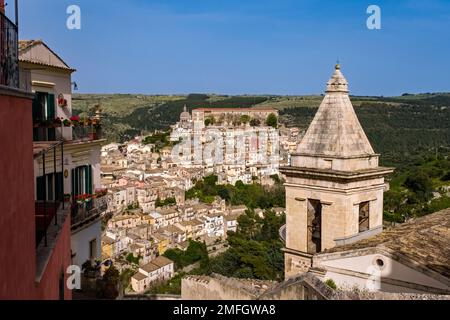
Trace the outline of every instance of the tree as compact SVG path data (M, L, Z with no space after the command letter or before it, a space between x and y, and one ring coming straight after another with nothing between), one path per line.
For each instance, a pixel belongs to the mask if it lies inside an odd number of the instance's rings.
M118 290L121 280L119 271L112 265L105 273L102 278L99 282L97 288L97 295L99 298L108 299L112 300L117 298L119 294L119 290Z
M244 124L245 124L249 123L251 119L250 116L246 115L242 115L240 118L240 122Z
M261 125L261 121L259 119L253 118L255 119L250 120L250 124L252 127L256 127Z
M210 117L206 119L205 120L205 126L207 127L211 125L214 125L215 123L216 122L214 117Z
M270 127L277 128L278 126L278 120L277 116L273 113L271 113L267 118L266 122L267 126L272 126Z
M416 195L420 200L425 201L429 200L432 196L433 186L431 179L421 170L416 171L411 173L407 178L404 184L406 187L416 194Z

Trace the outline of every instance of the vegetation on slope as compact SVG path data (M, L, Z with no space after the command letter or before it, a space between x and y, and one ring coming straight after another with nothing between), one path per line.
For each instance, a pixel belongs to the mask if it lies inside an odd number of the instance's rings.
M139 134L152 132L156 130L166 130L178 121L184 106L186 105L189 111L196 108L228 108L232 107L249 108L266 101L269 97L257 96L232 96L228 97L224 96L210 96L203 94L191 94L185 97L175 96L147 96L125 95L95 96L89 95L85 96L81 95L74 97L74 114L92 113L93 108L100 103L104 112L103 123L104 132L108 140L124 142Z
M186 199L190 199L197 198L201 201L207 203L212 203L215 199L218 196L227 201L228 204L233 205L245 205L249 208L259 208L266 209L276 207L285 207L285 190L283 185L283 181L277 180L274 186L270 187L263 186L259 183L255 183L246 185L240 181L236 182L235 186L231 185L217 185L218 180L217 176L211 175L196 183L194 187L186 192Z

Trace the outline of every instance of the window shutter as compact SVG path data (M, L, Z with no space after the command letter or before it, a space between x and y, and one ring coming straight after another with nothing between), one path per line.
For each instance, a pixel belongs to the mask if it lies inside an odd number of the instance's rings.
M92 168L89 164L89 166L86 166L86 187L87 193L91 194L93 193L92 178Z
M55 186L56 192L55 199L60 200L58 201L63 201L62 187L63 179L63 174L64 173L60 172L56 174L55 181Z
M40 102L38 97L38 93L36 93L32 104L32 110L33 122L34 122L40 118L41 118L42 112L42 106Z
M37 177L36 180L36 188L37 200L39 201L43 201L44 199L44 177Z
M74 198L79 195L78 192L78 179L77 169L72 169L72 195Z
M54 94L48 94L47 107L47 119L54 119L55 117L55 98Z

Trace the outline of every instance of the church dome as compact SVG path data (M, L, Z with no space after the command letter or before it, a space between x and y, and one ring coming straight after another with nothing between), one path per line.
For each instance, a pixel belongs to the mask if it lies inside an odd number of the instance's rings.
M184 120L187 121L185 120L190 120L190 114L187 110L187 108L185 104L183 111L180 116L180 120L184 121L183 120Z

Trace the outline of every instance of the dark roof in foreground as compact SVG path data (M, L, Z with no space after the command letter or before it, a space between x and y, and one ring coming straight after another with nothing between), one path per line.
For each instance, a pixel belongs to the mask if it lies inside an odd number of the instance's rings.
M349 251L362 249L375 248L384 249L390 252L394 258L403 256L430 270L437 272L445 277L450 278L450 209L446 209L423 217L417 218L407 223L387 229L377 236L351 244L337 247L324 251L323 254Z

